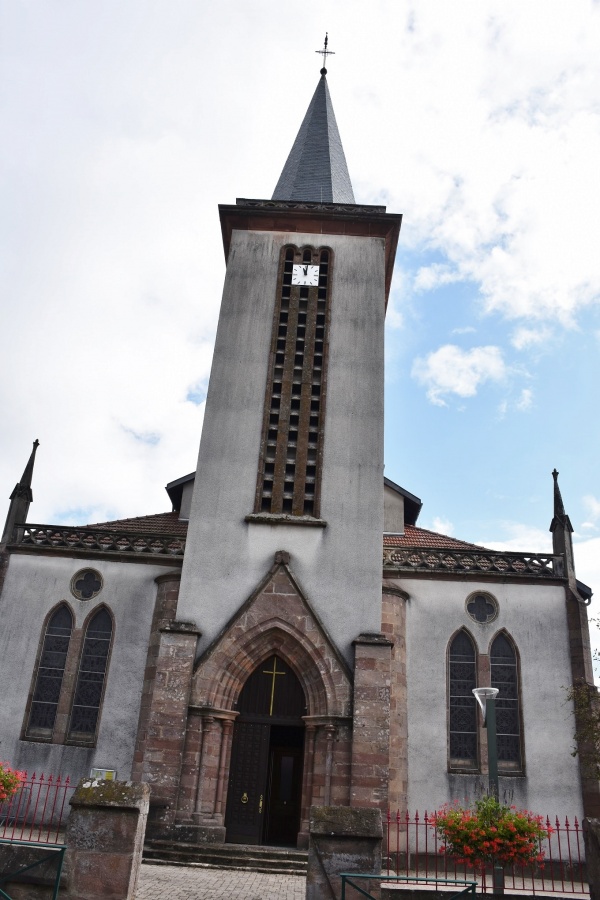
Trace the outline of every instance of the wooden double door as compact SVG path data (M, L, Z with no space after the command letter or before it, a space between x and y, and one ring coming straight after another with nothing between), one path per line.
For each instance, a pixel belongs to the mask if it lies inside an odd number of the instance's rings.
M277 656L272 656L252 673L241 691L237 706L240 714L234 725L226 815L227 842L295 846L300 824L303 765L304 728L301 716L306 713L306 703L301 684L292 669Z

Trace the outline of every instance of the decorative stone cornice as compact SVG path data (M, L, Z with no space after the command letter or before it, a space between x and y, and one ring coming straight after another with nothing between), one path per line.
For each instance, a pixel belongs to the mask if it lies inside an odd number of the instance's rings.
M527 578L565 580L564 564L563 557L550 554L533 554L510 552L497 552L485 550L458 550L412 547L396 548L384 548L383 557L384 574L390 574L394 572L421 572L450 574L462 577L467 576L496 575L508 578Z
M354 215L364 215L383 214L387 211L385 206L377 205L363 205L285 200L267 200L236 198L236 205L260 209L279 210L298 210L319 211L339 213L348 213Z
M116 554L134 557L153 557L182 558L185 550L185 538L174 535L124 532L82 527L72 527L26 524L16 526L11 548L23 549L36 548L44 551L53 550L62 552L66 550L80 554L90 555L101 554Z

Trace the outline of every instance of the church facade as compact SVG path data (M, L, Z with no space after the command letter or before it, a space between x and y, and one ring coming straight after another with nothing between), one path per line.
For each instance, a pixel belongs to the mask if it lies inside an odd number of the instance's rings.
M547 815L599 815L598 788L571 754L576 721L564 687L593 683L586 608L592 592L575 578L570 526L554 472L552 554L499 553L417 527L422 501L383 475L383 329L401 218L379 206L356 205L324 71L271 200L244 200L219 208L227 267L197 471L167 485L172 512L81 527L37 525L28 522L36 444L13 494L0 548L0 613L1 756L21 769L59 773L75 781L94 772L151 784L150 833L187 841L307 845L311 805L433 810L448 801L474 799L487 789L487 744L472 688L496 686L501 797Z

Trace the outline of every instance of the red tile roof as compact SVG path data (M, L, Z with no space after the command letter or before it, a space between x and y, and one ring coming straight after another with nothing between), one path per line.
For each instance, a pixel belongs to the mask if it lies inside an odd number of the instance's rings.
M188 522L179 520L177 511L144 516L91 524L85 527L110 531L117 531L156 534L168 534L186 537Z
M385 547L418 547L436 549L462 549L466 550L485 549L482 546L460 540L411 525L405 524L405 535L384 535L383 542Z
M179 520L177 511L145 516L129 518L107 522L93 524L86 527L111 531L135 532L154 534L171 534L185 537L188 527L188 522ZM485 549L478 545L460 540L411 525L405 524L405 535L384 535L383 540L384 547L416 547L438 549L453 549L460 550Z

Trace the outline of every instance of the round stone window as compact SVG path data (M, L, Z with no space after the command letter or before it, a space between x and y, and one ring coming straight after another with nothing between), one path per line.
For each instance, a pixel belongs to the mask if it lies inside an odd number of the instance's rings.
M95 570L91 569L82 569L75 574L71 580L70 588L71 592L77 599L85 601L92 599L98 595L102 589L103 585L103 580L101 574Z
M494 596L486 592L474 592L468 596L465 602L466 610L471 619L480 624L486 624L491 622L497 618L499 611L498 602Z

